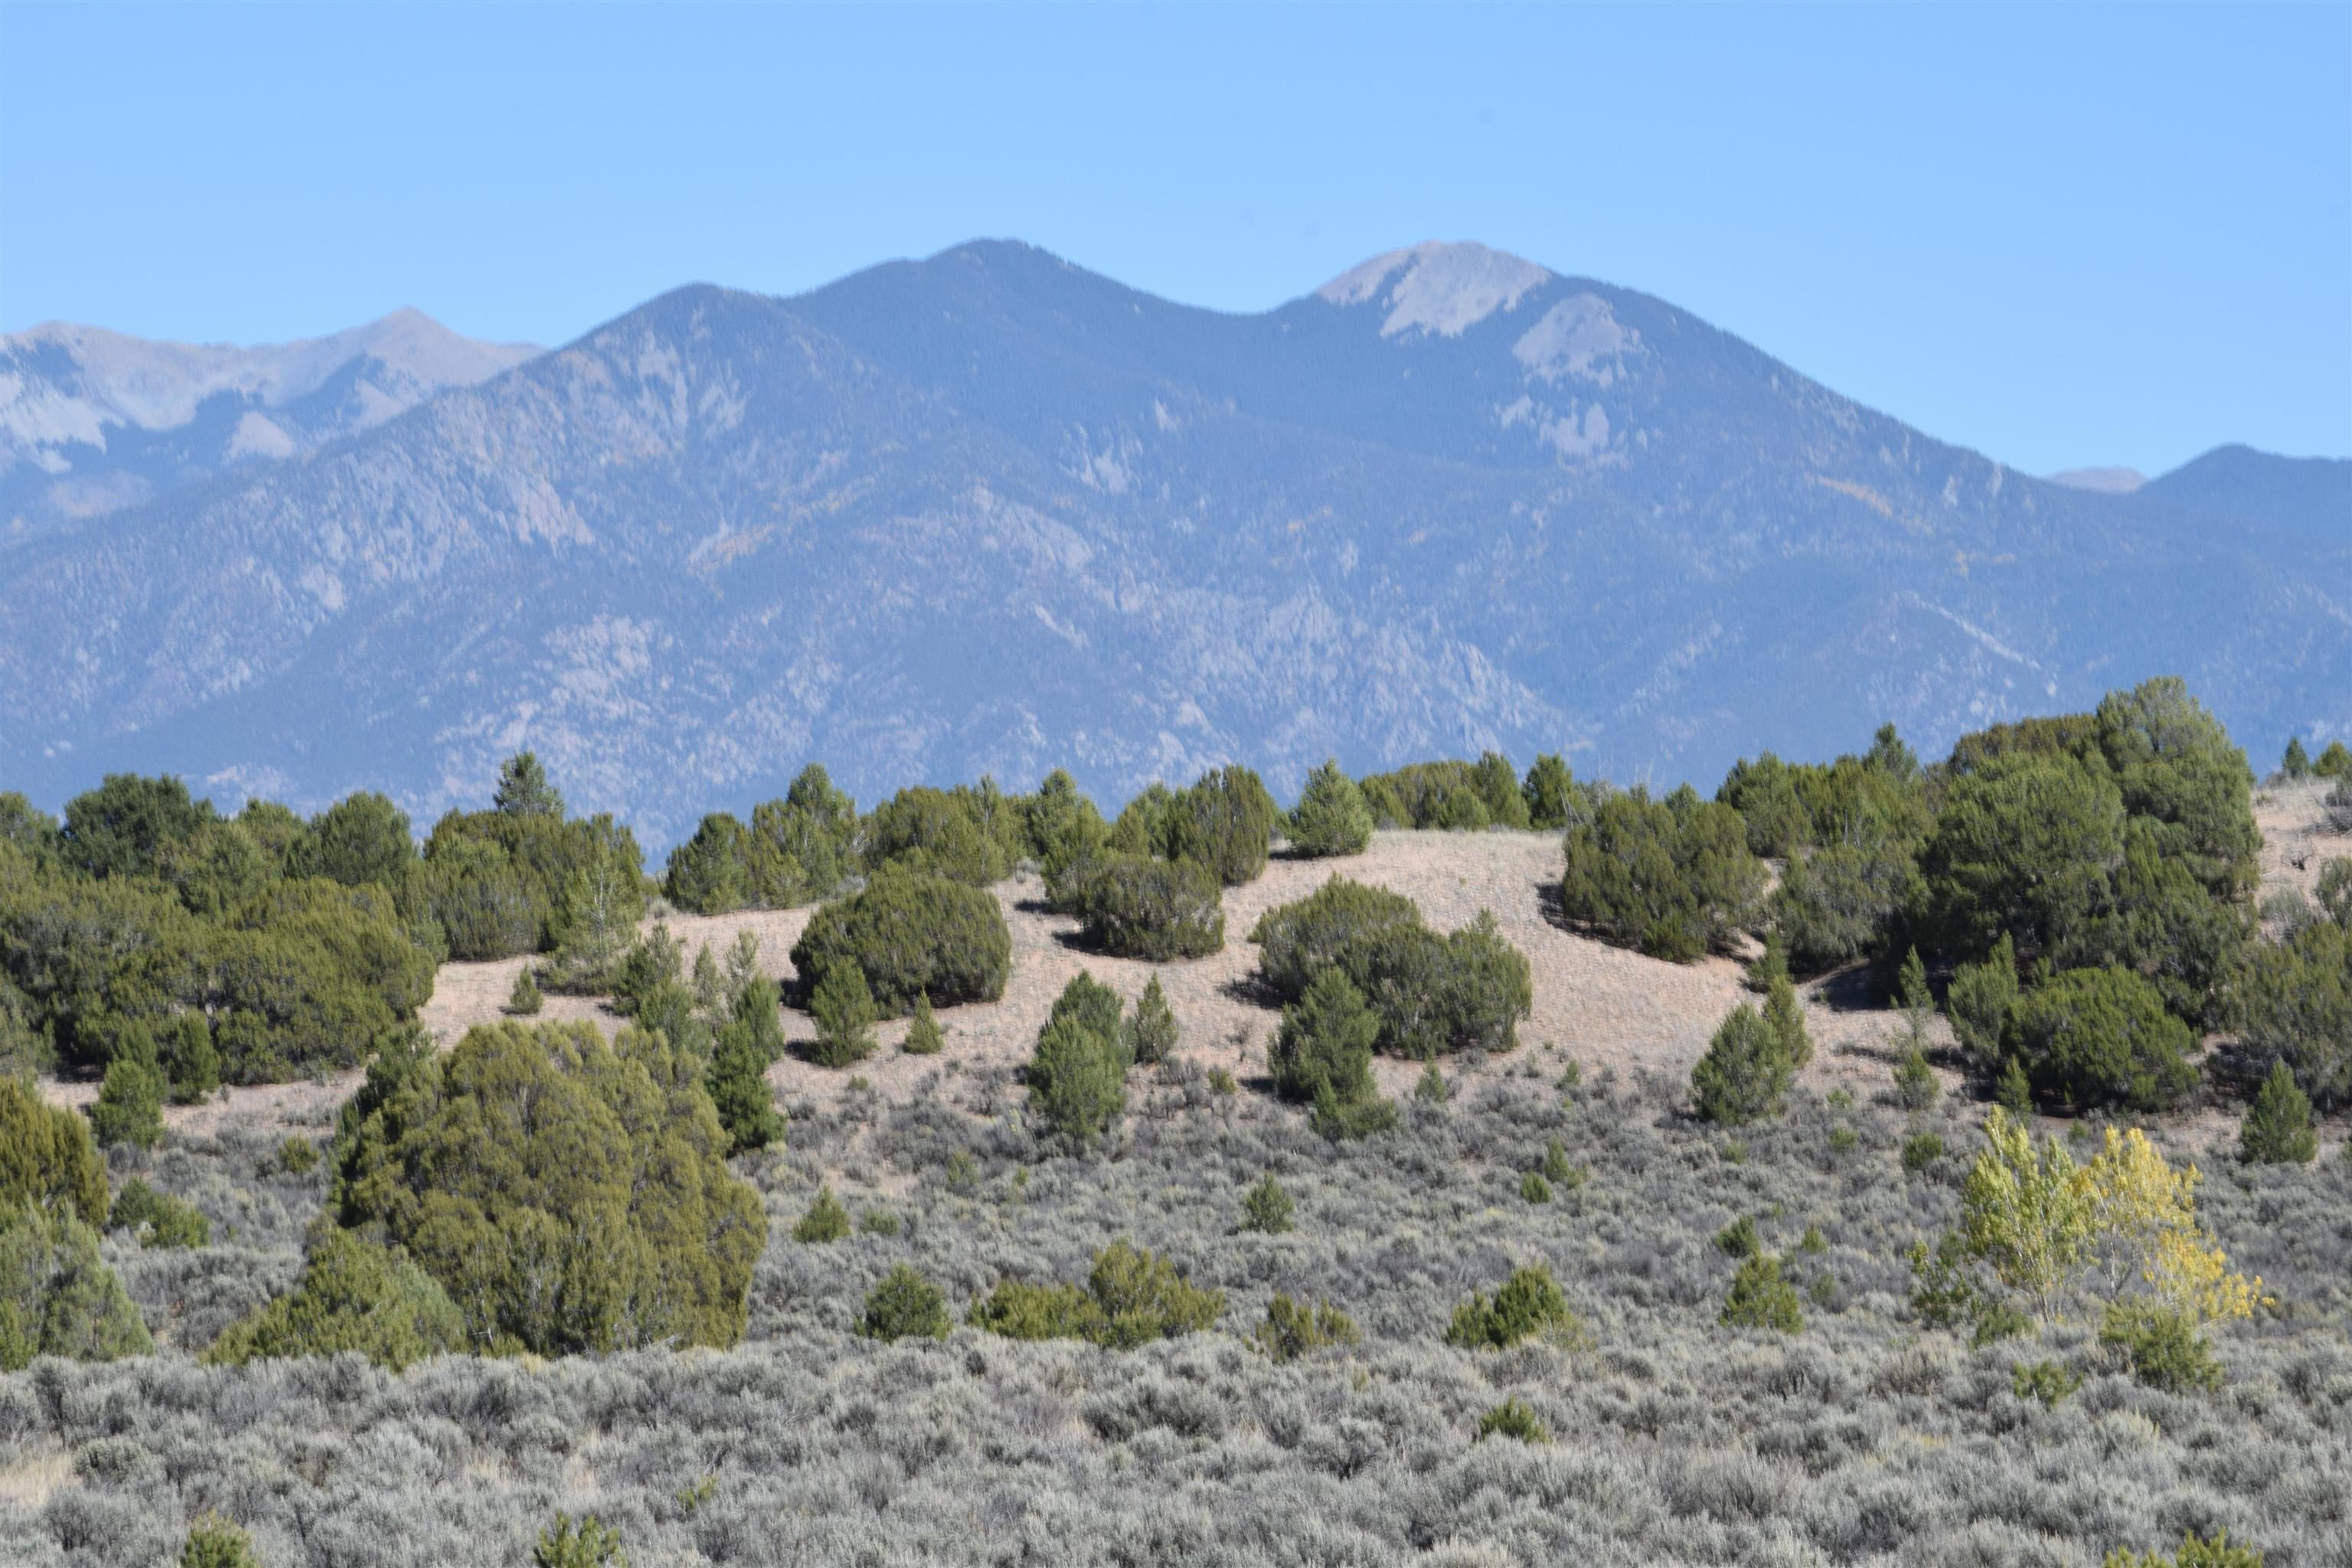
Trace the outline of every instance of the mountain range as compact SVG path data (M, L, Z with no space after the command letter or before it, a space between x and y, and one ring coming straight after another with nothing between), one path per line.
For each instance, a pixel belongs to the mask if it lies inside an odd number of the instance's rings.
M1875 413L1666 301L1463 243L1392 251L1271 312L1229 315L1154 299L1023 244L991 241L874 268L789 300L697 284L659 297L550 353L464 343L405 373L412 405L388 417L314 418L311 400L386 374L221 377L178 425L107 383L84 328L9 340L0 612L0 783L52 806L109 769L175 770L224 799L257 792L308 807L360 786L386 790L420 818L484 800L501 755L535 747L578 808L614 809L657 846L715 807L744 811L815 758L863 800L908 782L995 777L1016 788L1061 765L1104 800L1231 759L1251 762L1286 798L1327 753L1356 772L1427 756L1563 750L1580 773L1702 784L1766 745L1805 758L1859 747L1889 719L1927 755L1984 722L2090 704L2107 688L2180 673L2263 761L2287 737L2352 734L2352 461L2295 461L2227 447L2132 490L2033 479ZM118 506L49 498L100 460L54 407L96 411L107 455L186 431L185 459L108 471ZM239 455L215 437L257 414L286 434L286 449Z
M446 387L474 385L542 352L530 344L488 344L462 337L415 310L402 310L364 326L324 338L257 347L152 342L95 328L52 322L0 339L0 537L20 536L56 522L121 510L251 463L304 453L331 439L381 424Z

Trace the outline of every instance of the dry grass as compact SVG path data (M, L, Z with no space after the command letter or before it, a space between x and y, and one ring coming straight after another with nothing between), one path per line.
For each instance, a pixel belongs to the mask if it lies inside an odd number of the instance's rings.
M20 1510L28 1514L39 1511L59 1489L79 1483L71 1453L58 1446L46 1445L22 1449L0 1462L0 1508Z

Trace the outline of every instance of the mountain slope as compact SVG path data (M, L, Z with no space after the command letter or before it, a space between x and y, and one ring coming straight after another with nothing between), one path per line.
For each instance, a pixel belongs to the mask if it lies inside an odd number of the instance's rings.
M1171 305L1020 245L978 243L779 300L701 286L677 290L492 382L444 393L370 431L208 488L0 547L0 775L51 804L110 766L175 767L218 788L315 802L361 784L386 788L423 816L482 796L499 754L534 744L580 805L621 810L655 841L688 831L698 810L764 797L814 756L863 797L913 779L1031 781L1059 764L1106 797L1240 757L1286 793L1328 752L1357 770L1428 754L1567 748L1580 771L1711 781L1742 752L1832 752L1892 718L1928 751L1969 726L2072 703L2158 671L2184 673L2257 752L2273 749L2286 724L2352 728L2352 570L2294 548L2284 525L2217 530L2208 510L2035 481L1863 408L1665 302L1470 247L1423 247L1381 258L1276 311L1241 318Z
M249 348L152 342L89 327L52 322L0 339L0 522L11 534L134 505L257 460L284 458L377 425L445 388L476 384L540 352L530 345L490 344L463 338L414 310L402 310L365 326L320 339Z

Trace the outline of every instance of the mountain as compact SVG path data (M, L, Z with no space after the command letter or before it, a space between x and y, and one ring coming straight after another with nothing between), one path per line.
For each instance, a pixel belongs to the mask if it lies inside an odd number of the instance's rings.
M224 796L259 792L307 807L359 786L386 789L421 818L485 799L499 756L535 746L578 807L615 809L658 845L714 807L748 808L814 757L863 799L904 783L994 776L1021 788L1058 764L1106 800L1234 758L1252 762L1284 795L1328 752L1356 771L1429 755L1563 749L1580 773L1711 784L1738 754L1833 755L1890 719L1930 754L1968 727L2073 706L2155 673L2181 673L2259 756L2288 733L2352 732L2352 547L2315 550L2295 517L2219 518L2207 502L2083 491L2027 477L1863 407L1665 301L1465 244L1391 252L1269 313L1234 316L1165 302L1020 244L988 242L869 269L789 300L688 286L478 385L448 390L369 430L156 501L0 543L0 781L52 805L110 768L176 769Z
M2352 544L2352 459L2284 458L2236 444L2216 448L2148 483L2144 493L2152 501L2226 519L2275 524L2340 558Z
M446 387L473 385L541 352L530 345L486 343L461 337L415 310L402 310L362 327L320 339L256 347L152 342L77 324L49 323L0 339L0 529L12 535L144 502L262 458L282 458L382 423Z

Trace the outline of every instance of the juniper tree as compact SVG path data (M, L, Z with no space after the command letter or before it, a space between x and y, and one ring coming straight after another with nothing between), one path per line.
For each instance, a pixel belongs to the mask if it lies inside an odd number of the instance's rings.
M875 1003L863 972L855 963L835 963L822 972L812 994L809 1007L817 1030L809 1058L819 1066L842 1068L863 1060L874 1050Z
M927 994L918 993L908 1029L900 1047L905 1054L921 1056L939 1054L943 1048L943 1037Z
M2285 1061L2274 1062L2242 1122L2241 1133L2241 1159L2251 1163L2311 1163L2317 1154L2316 1138L2312 1123L2312 1103L2297 1085Z
M1360 854L1368 845L1374 823L1360 787L1337 766L1336 760L1328 759L1309 774L1298 803L1290 813L1288 837L1293 850L1303 856L1319 858Z
M1129 1058L1139 1065L1153 1065L1167 1059L1179 1040L1179 1028L1157 973L1152 974L1124 1026Z
M1726 1016L1692 1073L1692 1091L1699 1117L1724 1125L1741 1125L1777 1112L1794 1071L1770 1026L1749 1005L1740 1004Z

